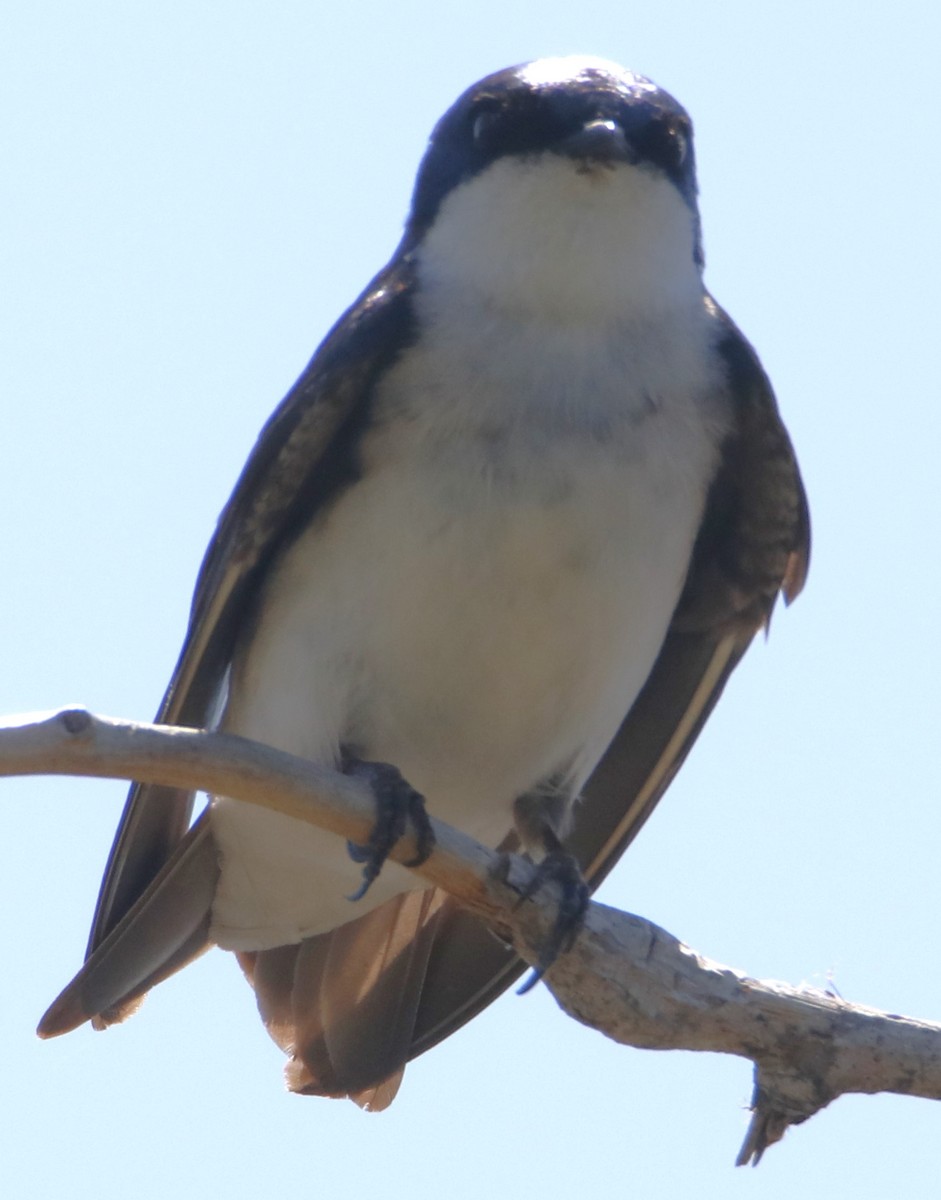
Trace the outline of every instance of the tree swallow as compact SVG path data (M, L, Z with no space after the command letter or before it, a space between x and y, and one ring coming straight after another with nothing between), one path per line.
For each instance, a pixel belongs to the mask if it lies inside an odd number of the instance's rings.
M790 601L802 588L809 556L809 519L798 468L768 381L751 346L705 289L691 123L682 106L651 81L597 58L540 59L487 77L464 93L437 124L420 167L404 235L392 258L333 328L261 434L219 522L198 578L188 634L157 720L227 730L341 770L386 771L401 795L424 796L428 812L492 847L523 847L538 861L576 861L589 888L597 886L658 802L756 631L766 626L779 591ZM289 818L218 796L191 827L192 794L146 785L132 787L105 873L84 967L43 1017L39 1033L52 1037L89 1019L100 1028L124 1018L147 990L213 943L236 952L270 1034L289 1055L288 1084L298 1093L349 1097L374 1110L392 1102L407 1061L456 1030L519 976L522 961L444 894L391 861L379 872L385 844L350 854L340 839ZM364 854L371 888L354 904Z

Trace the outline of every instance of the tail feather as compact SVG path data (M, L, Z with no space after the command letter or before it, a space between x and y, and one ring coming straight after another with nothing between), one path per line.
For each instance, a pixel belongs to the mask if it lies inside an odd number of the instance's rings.
M238 955L254 988L261 1016L271 1036L291 1058L285 1073L290 1090L309 1095L348 1096L370 1111L388 1107L395 1095L412 1048L416 1020L430 954L445 896L434 888L402 894L377 909L330 932L306 939L298 945Z

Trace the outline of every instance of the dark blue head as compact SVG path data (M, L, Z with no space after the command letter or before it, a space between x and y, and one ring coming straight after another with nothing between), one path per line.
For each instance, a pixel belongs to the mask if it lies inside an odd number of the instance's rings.
M645 78L600 59L575 57L538 60L491 74L465 91L437 123L418 173L406 235L407 242L414 244L432 223L445 196L505 156L528 158L549 154L570 158L579 171L602 171L624 161L667 177L695 215L697 193L691 122L683 107L668 93Z

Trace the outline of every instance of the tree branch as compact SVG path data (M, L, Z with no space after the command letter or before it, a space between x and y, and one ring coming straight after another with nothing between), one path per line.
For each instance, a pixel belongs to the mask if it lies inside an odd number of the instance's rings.
M575 945L549 971L545 982L565 1012L623 1044L650 1049L706 1050L740 1055L755 1062L753 1117L737 1163L757 1163L765 1148L841 1094L887 1092L941 1099L941 1027L851 1004L827 993L754 979L701 957L652 922L593 903ZM56 713L9 719L0 730L0 775L54 774L135 780L227 795L308 821L355 842L365 842L374 818L373 797L365 784L263 745L231 735L97 718L83 709L71 708ZM543 890L522 906L518 896L533 868L522 858L507 860L440 822L433 822L437 843L433 854L415 872L497 927L527 961L534 962L555 918L555 898ZM402 863L415 856L416 847L410 833L390 855Z

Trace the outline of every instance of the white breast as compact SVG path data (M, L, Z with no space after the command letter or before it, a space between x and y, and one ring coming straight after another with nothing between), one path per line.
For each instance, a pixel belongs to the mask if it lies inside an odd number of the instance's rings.
M588 312L562 301L503 304L513 290L476 277L456 287L461 272L431 243L423 266L419 341L387 375L376 396L376 419L363 446L363 478L295 542L268 579L253 636L234 664L224 727L319 761L334 762L340 744L352 744L365 757L394 763L425 796L430 812L492 845L511 828L513 799L549 778L563 775L577 789L600 757L651 669L682 584L726 418L698 287L654 316L622 301ZM246 806L220 799L212 815L224 866L214 911L214 936L224 946L250 948L281 944L347 921L417 881L389 864L365 901L353 906L343 898L357 886L358 873L338 839Z

